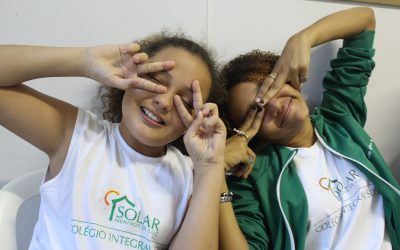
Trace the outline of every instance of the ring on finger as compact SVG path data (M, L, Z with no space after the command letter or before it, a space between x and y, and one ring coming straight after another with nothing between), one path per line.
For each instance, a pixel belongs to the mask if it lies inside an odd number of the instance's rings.
M268 77L266 78L270 78L275 81L276 79L276 77L275 77L270 74L266 76Z
M305 76L299 76L300 80L301 83L302 81L302 83L307 81L309 78L309 76L307 75Z
M252 157L250 155L248 158L248 163L249 165L253 165L254 163L254 161Z
M245 131L240 130L235 128L233 128L233 131L240 136L241 136L245 137L248 142L250 138L246 135Z
M232 175L233 174L231 170L227 170L229 171L225 171L225 175L228 176Z

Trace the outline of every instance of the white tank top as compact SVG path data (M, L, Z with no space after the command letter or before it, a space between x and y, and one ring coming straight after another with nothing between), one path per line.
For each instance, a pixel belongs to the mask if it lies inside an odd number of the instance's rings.
M95 115L87 111L79 110L71 142L65 162L59 174L52 179L42 184L40 189L41 201L39 219L35 227L30 249L50 250L65 249L166 249L182 222L192 192L193 174L193 166L189 157L182 155L178 149L169 146L165 156L157 158L143 156L128 146L120 134L117 124L113 124L107 121L99 121Z

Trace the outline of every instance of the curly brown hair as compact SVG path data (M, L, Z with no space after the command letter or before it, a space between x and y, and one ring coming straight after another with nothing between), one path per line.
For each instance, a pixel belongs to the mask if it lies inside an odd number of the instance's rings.
M227 92L239 83L246 82L256 82L261 84L267 75L271 73L279 57L279 56L271 52L267 52L259 50L252 50L252 51L238 56L227 63L222 69L219 76L220 82L226 88ZM228 132L228 138L234 134L233 127L240 127L240 124L235 124L226 112L229 100L229 94L223 101L223 119L226 125ZM255 149L259 143L256 138L249 143L251 148Z
M201 43L195 42L182 33L172 34L167 31L162 31L162 32L149 36L143 40L137 41L141 48L141 52L146 52L150 58L158 52L165 48L170 47L182 49L201 59L204 62L208 69L211 77L211 87L207 102L211 102L215 103L219 106L222 106L222 101L221 96L225 96L225 90L218 80L218 69L217 64L214 58L214 52L207 46ZM101 96L103 118L112 122L121 123L122 115L122 102L125 91L114 88L102 86L100 89L100 98ZM185 154L187 154L181 135L181 137L170 143L179 149Z

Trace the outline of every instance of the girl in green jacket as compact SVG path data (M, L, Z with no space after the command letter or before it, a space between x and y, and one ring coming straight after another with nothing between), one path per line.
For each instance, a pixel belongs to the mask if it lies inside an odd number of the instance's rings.
M325 17L289 38L280 58L270 53L255 51L238 57L229 62L222 71L222 78L228 88L227 113L235 135L228 139L225 153L226 171L235 173L228 180L229 189L234 195L233 206L229 203L222 203L220 217L221 249L400 249L400 188L372 140L363 128L366 120L366 106L364 100L369 77L375 65L372 59L374 53L373 44L375 25L374 12L369 8L352 8ZM322 103L311 115L300 91L303 83L307 81L311 48L334 39L345 39L323 81L324 90ZM256 156L247 143L254 138L251 148L263 146ZM246 165L240 169L234 168L240 161ZM254 165L255 155L258 159Z

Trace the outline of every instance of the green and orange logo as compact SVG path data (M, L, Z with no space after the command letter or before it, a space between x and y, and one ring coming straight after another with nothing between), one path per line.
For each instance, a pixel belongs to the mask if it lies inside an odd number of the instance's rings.
M132 201L125 195L121 195L117 190L111 190L106 193L104 197L104 201L107 206L111 206L109 217L109 221L117 222L124 225L129 225L152 234L154 237L158 234L160 222L158 218L151 216L144 211L140 210L133 201Z

